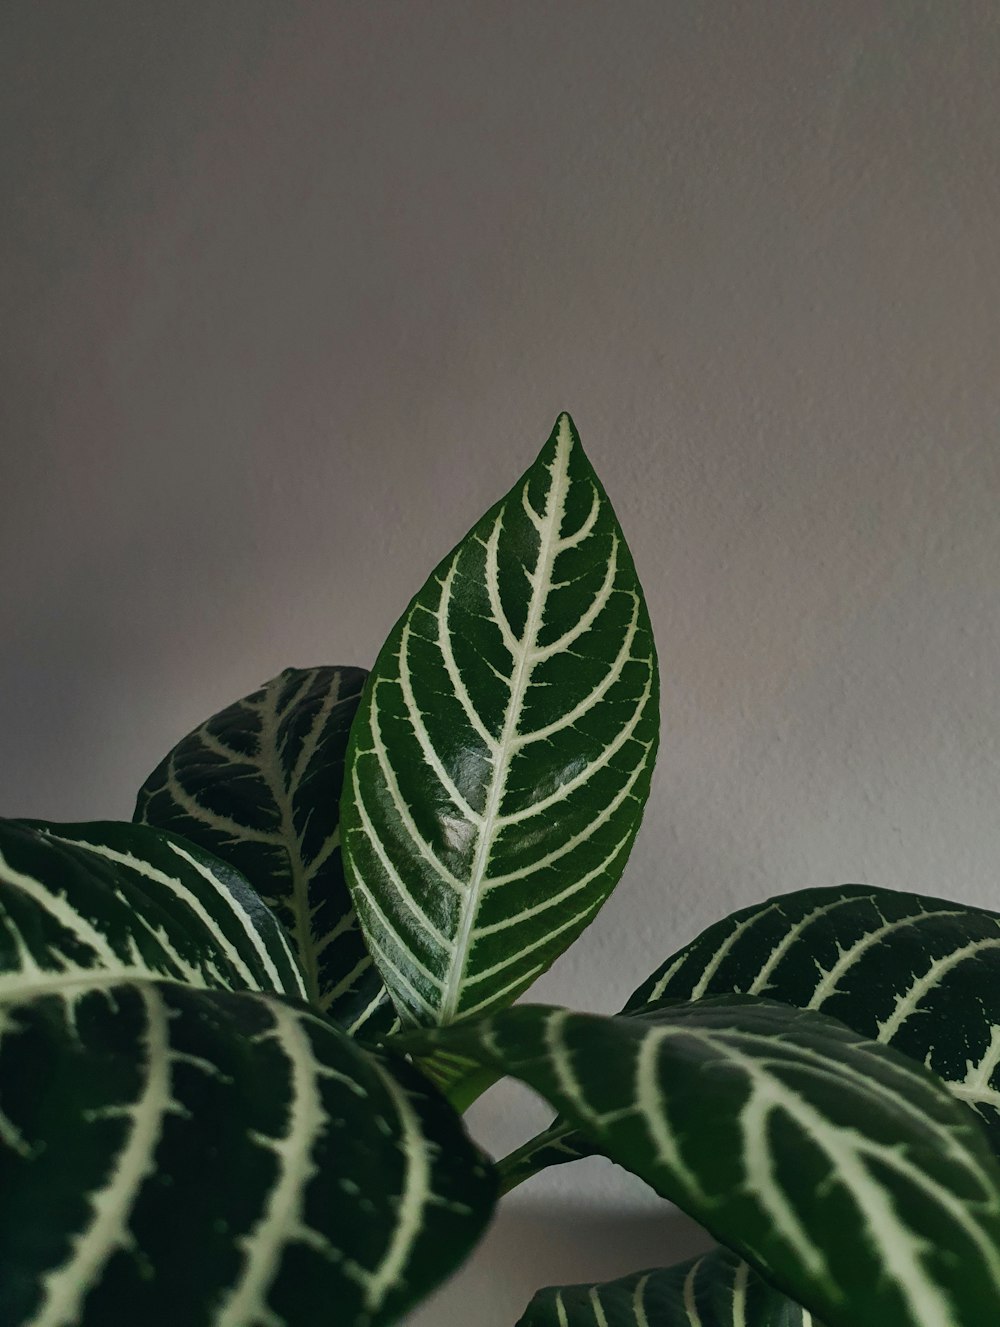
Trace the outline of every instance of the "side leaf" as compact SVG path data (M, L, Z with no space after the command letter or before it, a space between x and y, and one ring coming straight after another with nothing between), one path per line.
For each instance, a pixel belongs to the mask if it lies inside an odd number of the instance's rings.
M364 944L344 880L340 840L339 807L348 737L367 673L357 668L322 667L286 670L258 690L210 718L177 744L147 779L138 795L135 820L182 834L240 870L280 920L292 940L305 976L308 999L350 1031L376 1040L395 1023L391 1003Z
M618 522L567 415L562 415L536 463L437 568L396 626L376 661L352 733L342 814L349 887L373 954L404 1022L443 1025L513 1001L588 924L621 876L646 798L658 738L657 671L648 616L632 561Z
M931 1074L890 1049L870 1042L826 1016L751 997L721 997L628 1016L605 1017L537 1007L509 1009L475 1024L408 1034L406 1042L417 1049L438 1045L503 1068L541 1093L604 1152L688 1212L768 1281L832 1327L980 1327L1000 1314L1000 1172L978 1124Z
M957 1099L974 1109L986 1126L995 1155L1000 1156L1000 914L936 898L858 885L798 891L743 909L713 925L671 957L629 998L625 1012L636 1012L667 1000L692 1000L723 994L765 995L786 1004L831 1014L863 1036L890 1046L936 1072ZM544 1168L589 1154L588 1141L563 1122L559 1121L500 1164L507 1190Z
M868 1038L891 1046L934 1071L958 1099L975 1109L987 1127L995 1152L1000 1156L1000 915L946 900L864 886L803 890L741 910L710 928L665 963L628 999L627 1013L671 999L690 1000L728 992L761 995L801 1008L826 1012Z
M303 979L283 932L250 886L235 870L181 838L143 826L108 822L80 824L0 821L0 1001L18 996L25 987L42 980L69 988L97 973L117 979L158 976L194 985L233 990L260 990L302 996Z
M0 1008L0 1319L8 1327L135 1327L313 1327L320 1322L366 1327L392 1323L459 1263L480 1235L494 1202L495 1177L449 1107L411 1066L370 1053L306 1006L268 995L193 989L176 983L91 976L70 990L57 979L42 979Z
M748 1265L726 1249L720 1249L670 1268L641 1272L607 1283L549 1287L536 1293L517 1327L821 1327L811 1314L766 1284Z

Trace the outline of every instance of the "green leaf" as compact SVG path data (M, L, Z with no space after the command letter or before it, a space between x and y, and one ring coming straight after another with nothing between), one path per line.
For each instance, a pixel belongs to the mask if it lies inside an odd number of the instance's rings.
M938 899L864 886L798 891L740 911L711 927L669 960L628 999L626 1012L671 999L691 1000L714 994L747 993L830 1014L864 1036L891 1046L934 1071L958 1099L975 1109L986 1125L995 1151L1000 1156L1000 914Z
M177 1327L311 1327L327 1321L342 1327L375 1327L393 1322L455 1267L479 1237L493 1205L496 1177L446 1104L409 1065L369 1053L308 1007L269 995L197 989L174 983L90 975L73 988L47 975L0 1007L0 1320L8 1327Z
M424 1078L401 1062L371 1056L323 1018L277 993L303 991L302 979L283 931L239 873L182 838L141 825L0 823L0 1321L13 1327L133 1327L133 1323L217 1327L310 1327L336 1304L338 1321L356 1327L390 1322L453 1268L480 1232L492 1205L496 1178L463 1132L457 1116Z
M393 630L374 667L352 733L342 814L348 882L373 955L404 1021L427 1025L445 1024L512 1001L586 927L621 876L646 800L657 740L657 673L649 621L634 567L618 522L567 415L562 415L536 463L436 569Z
M1000 1157L1000 914L938 899L866 886L843 887L803 890L748 907L715 924L667 960L628 1000L626 1013L669 999L690 1000L730 993L767 996L787 1004L831 1014L862 1035L891 1046L934 1071L958 1099L976 1111L985 1124L995 1153ZM592 1148L579 1134L559 1121L500 1164L507 1190L542 1169L587 1155Z
M235 870L183 839L144 826L104 822L77 824L0 821L0 1000L17 997L24 988L42 980L71 988L96 972L120 978L159 976L195 985L232 990L256 990L303 995L303 980L285 936L256 894Z
M365 947L344 881L340 844L339 807L348 737L366 674L362 669L326 667L287 671L209 719L178 743L148 778L138 796L135 820L180 833L240 870L275 913L291 937L305 975L308 998L348 1030L376 1040L396 1022L385 989Z
M404 1043L422 1051L438 1046L504 1069L538 1091L604 1152L683 1208L773 1285L833 1327L980 1327L1000 1314L1000 1171L978 1123L928 1071L825 1016L754 997L730 996L611 1018L529 1006L506 1010L475 1024L407 1034Z
M811 1314L766 1284L749 1266L726 1249L720 1249L670 1268L640 1272L608 1283L550 1287L537 1292L519 1322L519 1327L820 1327Z

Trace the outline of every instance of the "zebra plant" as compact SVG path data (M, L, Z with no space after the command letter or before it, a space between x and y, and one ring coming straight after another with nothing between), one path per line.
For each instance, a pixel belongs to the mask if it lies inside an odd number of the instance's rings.
M200 725L164 758L140 789L134 824L0 821L0 1326L5 1327L318 1327L376 1327L396 1321L463 1261L488 1223L498 1195L546 1167L597 1151L630 1169L704 1225L718 1249L679 1267L640 1269L618 1282L541 1290L524 1313L527 1327L980 1327L1000 1314L1000 916L940 900L858 886L800 892L760 903L718 923L664 963L615 1016L513 1003L591 921L622 875L648 793L658 738L657 666L647 611L625 537L565 414L532 467L435 569L394 628L372 668L291 669ZM558 1112L550 1129L493 1163L465 1133L461 1110L502 1075L526 1082Z

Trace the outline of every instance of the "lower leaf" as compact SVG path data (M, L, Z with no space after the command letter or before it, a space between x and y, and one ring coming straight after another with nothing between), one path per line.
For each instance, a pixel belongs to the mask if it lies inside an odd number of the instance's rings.
M1000 914L932 897L859 885L801 890L747 907L712 925L666 961L631 995L624 1012L631 1013L667 1000L694 1000L722 994L762 995L789 1005L830 1014L858 1033L892 1047L935 1072L958 1100L976 1112L985 1125L995 1154L1000 1156ZM589 1144L558 1121L499 1165L507 1190L543 1168L588 1155Z
M546 1288L536 1293L517 1327L821 1327L811 1314L768 1285L748 1265L726 1249L720 1249L669 1268L640 1272L611 1282Z
M38 991L0 1009L0 1320L8 1327L160 1327L313 1327L324 1320L348 1327L376 1327L393 1321L455 1268L478 1238L494 1204L495 1176L446 1103L415 1070L400 1060L370 1053L304 1006L277 996L193 989L171 982L93 977L51 993Z
M644 1179L748 1261L765 1279L832 1327L980 1327L1000 1315L1000 1171L979 1124L931 1074L890 1049L863 1038L829 1017L752 997L722 997L612 1018L528 1005L502 1011L483 1021L406 1035L402 1042L422 1054L438 1047L505 1070L538 1091L605 1154Z

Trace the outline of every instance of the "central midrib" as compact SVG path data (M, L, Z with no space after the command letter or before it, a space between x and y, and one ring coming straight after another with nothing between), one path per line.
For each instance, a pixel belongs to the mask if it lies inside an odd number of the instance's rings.
M295 945L302 968L308 1002L318 1004L319 998L318 963L312 939L308 891L308 879L294 822L294 812L290 791L286 786L278 752L276 702L269 697L261 712L261 736L260 769L279 809L280 827L291 878L291 907ZM273 751L275 764L270 760Z
M566 463L567 441L562 429L553 463L553 479L547 502L544 531L540 535L540 553L520 653L495 759L467 895L464 901L459 926L445 982L440 1014L442 1024L450 1022L456 1014L468 953L469 942L478 912L483 882L509 771L508 751L517 728L533 664L531 657L535 647L547 588L550 581L567 488L568 470Z

